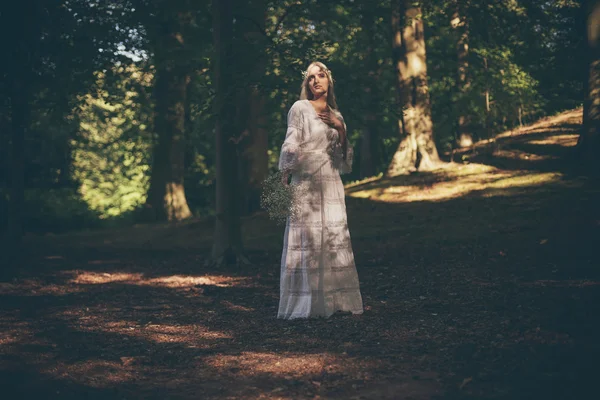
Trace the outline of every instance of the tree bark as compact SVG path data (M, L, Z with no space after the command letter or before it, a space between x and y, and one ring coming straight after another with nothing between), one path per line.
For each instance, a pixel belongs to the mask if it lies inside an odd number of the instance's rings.
M237 74L238 110L240 139L238 143L238 148L240 164L240 182L242 190L242 200L241 204L243 214L248 215L260 209L260 197L262 189L262 183L268 176L268 132L266 128L267 120L265 109L265 97L259 87L261 80L264 76L266 66L265 51L265 39L263 34L266 18L266 0L253 0L245 3L244 17L239 23L241 30L237 43L240 47L236 54L244 53L247 62L237 64L237 68L245 68Z
M490 98L489 77L489 69L487 57L484 57L483 59L485 75L484 74L485 84L484 98L485 104L485 127L486 137L488 138L492 137L493 132L492 131L492 119Z
M236 148L234 119L236 107L234 93L234 84L232 70L235 63L232 50L233 27L232 0L213 0L212 6L213 14L213 39L215 51L214 64L214 73L216 132L216 219L214 241L212 252L212 262L218 265L236 262L248 262L243 255L243 247L241 229L240 210L238 184L238 164Z
M467 96L471 84L468 73L469 64L468 60L469 50L469 33L468 24L464 10L460 5L469 5L457 0L454 4L455 11L452 16L451 25L457 32L457 43L456 47L457 61L457 75L456 79L457 99L455 103L457 106L456 115L458 116L457 121L457 144L461 147L467 147L473 145L473 135L470 129L470 118L468 112L468 105Z
M6 266L18 267L24 250L23 243L25 208L25 142L29 125L32 69L33 50L32 39L37 31L31 26L25 9L21 5L16 14L17 21L15 25L15 40L9 52L13 56L8 60L8 72L10 107L11 112L10 119L10 171L9 176L10 184L8 208L7 240L3 241L4 248L0 261ZM13 272L3 268L0 272L1 275L9 274Z
M434 139L427 79L426 52L425 47L424 28L420 6L411 0L394 0L393 5L393 11L392 21L394 34L393 41L393 55L398 81L399 102L402 109L402 116L399 120L398 124L401 140L387 171L388 177L412 172L418 170L427 170L432 169L441 164Z
M10 97L11 103L11 130L10 185L8 208L8 240L5 241L6 248L3 252L3 256L7 258L9 265L13 265L17 263L22 250L22 238L24 231L24 222L25 208L24 206L25 196L24 164L25 160L25 141L29 108L27 80L24 73L19 73L15 72L12 77L13 79Z
M365 128L361 140L360 163L360 178L374 176L376 172L376 167L379 163L379 155L377 143L378 134L379 110L378 104L380 97L377 85L379 68L374 50L376 48L375 37L376 23L374 14L366 9L363 14L365 20L364 25L365 33L367 37L366 61L367 61L369 81L364 86L365 96L368 100L368 106L365 111Z
M600 173L600 164L599 160L600 148L600 1L596 0L585 0L583 3L585 15L586 37L587 46L586 51L587 58L586 62L587 66L586 77L584 81L584 97L583 120L582 131L578 141L577 148L585 167L595 174Z
M154 124L158 139L153 149L153 161L147 202L147 206L151 210L150 219L158 221L178 221L190 217L192 214L187 203L184 184L185 166L185 135L186 119L185 112L187 85L189 78L188 68L186 66L187 60L181 60L178 53L182 51L185 45L185 38L182 32L183 28L182 14L178 13L176 17L167 18L159 27L160 31L155 34L155 55L157 67L157 72L154 92L155 96L155 109Z
M251 88L248 97L249 119L248 117L247 128L249 134L247 142L241 146L240 153L242 164L242 183L245 195L243 197L243 209L245 214L250 214L260 210L260 197L262 189L262 184L268 174L268 133L266 128L265 99L256 86Z

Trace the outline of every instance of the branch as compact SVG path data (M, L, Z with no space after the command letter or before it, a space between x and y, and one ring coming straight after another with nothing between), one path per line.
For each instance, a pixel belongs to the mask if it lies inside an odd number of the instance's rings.
M284 12L277 23L275 25L274 32L272 33L277 33L277 32L285 19L287 17L294 6L299 6L303 4L299 1L297 1L289 6Z

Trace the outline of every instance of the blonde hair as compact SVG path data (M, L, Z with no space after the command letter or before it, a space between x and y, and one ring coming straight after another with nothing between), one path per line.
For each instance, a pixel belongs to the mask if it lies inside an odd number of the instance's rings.
M309 80L308 72L313 66L317 66L326 74L329 84L329 88L327 94L327 103L330 109L338 112L338 108L334 88L334 81L330 70L321 62L316 61L311 63L303 74L304 78L301 87L300 100L313 100L314 96L310 89L308 80Z

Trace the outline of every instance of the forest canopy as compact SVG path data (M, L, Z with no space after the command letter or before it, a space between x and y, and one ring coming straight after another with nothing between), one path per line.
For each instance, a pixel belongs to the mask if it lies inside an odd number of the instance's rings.
M231 158L223 164L225 180L235 180L241 216L257 211L261 182L274 170L285 131L287 109L298 99L302 73L311 61L322 60L333 73L338 102L348 127L348 137L355 147L355 166L347 181L385 174L405 173L424 168L429 155L446 161L454 149L583 104L588 70L586 32L589 5L569 0L458 1L454 0L427 2L355 0L329 1L228 1L146 0L108 1L72 0L61 2L38 1L0 6L1 41L7 57L0 67L0 227L4 231L60 231L135 222L176 220L215 215L219 151ZM428 148L418 157L399 153L407 136L411 134L407 108L427 122ZM424 73L410 77L400 70L418 58Z

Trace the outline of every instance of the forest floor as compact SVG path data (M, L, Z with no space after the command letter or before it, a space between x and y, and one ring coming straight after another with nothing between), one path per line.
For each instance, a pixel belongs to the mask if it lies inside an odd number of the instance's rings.
M213 220L196 220L176 225L144 225L123 229L27 237L26 263L15 279L0 283L0 385L4 399L489 399L592 399L597 392L600 352L600 184L570 167L581 119L579 110L552 117L517 132L507 133L453 157L456 162L440 170L389 179L375 179L347 186L349 223L365 307L363 316L337 314L328 319L284 321L276 319L280 255L283 230L259 214L244 220L244 238L252 266L211 268L203 266L212 241Z

